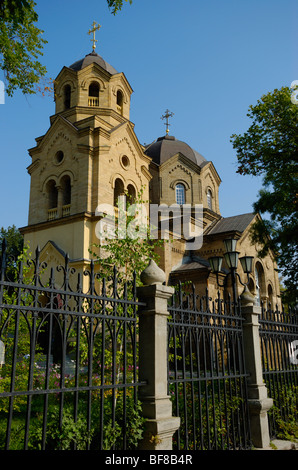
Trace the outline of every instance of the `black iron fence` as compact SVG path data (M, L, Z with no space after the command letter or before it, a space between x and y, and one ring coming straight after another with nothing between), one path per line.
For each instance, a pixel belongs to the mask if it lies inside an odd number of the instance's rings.
M110 278L102 278L93 262L83 273L75 271L66 255L63 266L49 268L41 261L38 249L35 259L28 262L6 260L5 244L0 267L0 449L76 449L121 450L136 449L144 429L141 405L138 399L139 386L145 385L138 380L138 349L142 347L139 343L137 309L146 305L137 301L135 277L131 282L123 283L112 268ZM243 339L243 321L240 301L235 306L231 299L211 299L206 289L206 296L198 296L193 287L179 285L169 304L168 337L168 378L168 392L172 399L174 416L180 416L181 424L174 436L173 449L190 450L221 449L251 449L251 444L247 390L247 374L244 362ZM282 312L263 309L260 318L260 333L264 380L275 406L268 412L271 437L279 437L280 432L291 434L291 427L297 426L298 384L298 316L296 311Z
M185 293L180 285L175 294L169 307L170 317L168 325L169 383L169 393L172 397L173 405L173 414L180 417L181 425L174 437L174 448L179 449L197 450L216 449L251 449L249 419L247 401L247 377L244 364L242 336L242 320L240 306L236 306L229 300L225 301L219 297L214 301L210 300L207 289L205 297L199 297L192 285L192 292Z
M2 256L0 280L0 449L132 449L136 447L143 428L143 423L138 400L138 371L137 314L136 282L122 284L118 282L116 270L111 269L111 278L103 279L95 271L95 265L91 263L90 268L79 274L71 267L67 256L63 266L48 270L45 263L41 263L38 250L34 260L27 263L7 262L4 249Z
M263 304L261 315L259 320L260 324L261 349L262 355L263 376L268 390L268 396L274 400L274 406L269 412L269 426L271 438L294 434L293 433L295 427L297 431L298 415L298 313L296 309L286 311L282 310L267 309Z

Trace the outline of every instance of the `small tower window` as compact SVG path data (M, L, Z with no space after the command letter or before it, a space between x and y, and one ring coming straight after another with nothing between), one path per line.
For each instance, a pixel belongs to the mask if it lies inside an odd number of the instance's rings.
M71 86L69 85L65 85L64 90L64 109L69 109L71 105Z
M212 205L212 193L210 189L208 189L207 194L207 205L210 210L213 210Z
M178 183L175 188L176 194L176 203L182 205L180 204L185 204L185 187L182 183Z
M99 90L100 90L99 86L97 82L93 82L89 85L88 100L88 106L94 107L95 106L99 106Z
M117 110L122 116L123 112L123 95L121 91L119 89L117 92Z

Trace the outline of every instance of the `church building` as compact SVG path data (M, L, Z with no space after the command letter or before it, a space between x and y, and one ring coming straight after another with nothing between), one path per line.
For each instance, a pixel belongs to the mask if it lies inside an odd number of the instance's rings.
M98 241L96 234L97 215L95 210L101 203L115 206L118 196L126 192L132 199L144 188L144 199L153 204L203 205L203 245L197 250L187 250L184 237L165 243L160 252L160 267L165 271L168 283L191 281L195 283L201 293L208 287L211 298L216 298L218 289L217 280L210 267L209 258L213 256L222 256L224 252L224 239L236 238L239 256L249 255L254 257L249 287L256 297L257 302L280 303L279 280L273 255L269 254L265 259L258 259L256 246L251 245L249 230L257 215L250 213L223 218L220 212L219 189L221 181L214 164L184 142L170 135L167 128L166 135L158 137L150 145L141 145L134 131L134 125L130 120L130 100L133 90L124 73L118 71L95 52L95 44L93 51L71 65L63 67L55 81L55 114L50 117L50 126L43 136L36 138L36 145L28 151L32 161L28 168L31 180L28 225L20 229L33 254L39 245L42 259L50 265L62 264L66 252L69 256L71 266L81 270L90 264L90 247ZM247 279L239 262L238 271L242 279ZM223 276L227 267L224 262L219 276Z

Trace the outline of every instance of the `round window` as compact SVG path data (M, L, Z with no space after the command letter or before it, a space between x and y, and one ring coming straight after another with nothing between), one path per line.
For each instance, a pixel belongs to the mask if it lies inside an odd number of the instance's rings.
M64 157L64 153L62 151L58 151L55 156L55 160L57 164L61 163L63 161Z
M130 163L129 160L129 158L125 155L123 155L121 159L121 162L124 168L128 168Z

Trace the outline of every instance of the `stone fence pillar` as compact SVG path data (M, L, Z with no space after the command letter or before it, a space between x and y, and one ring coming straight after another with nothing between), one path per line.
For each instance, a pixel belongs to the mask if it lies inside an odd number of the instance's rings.
M270 442L268 419L267 411L273 406L273 400L268 398L266 385L264 383L262 371L262 365L258 317L261 312L261 307L254 305L254 297L250 294L248 290L245 290L241 297L242 315L245 319L243 324L244 354L246 369L249 375L248 382L248 400L252 442L256 448L264 448L268 446Z
M145 307L139 307L139 379L147 383L140 388L139 397L142 403L143 415L146 419L146 424L143 439L140 443L139 448L145 450L171 450L173 435L180 425L180 418L172 416L172 404L168 395L167 338L168 340L167 325L168 314L167 302L174 292L174 288L163 285L165 278L165 274L152 259L147 268L142 272L141 279L144 286L137 288L138 301L146 303Z

